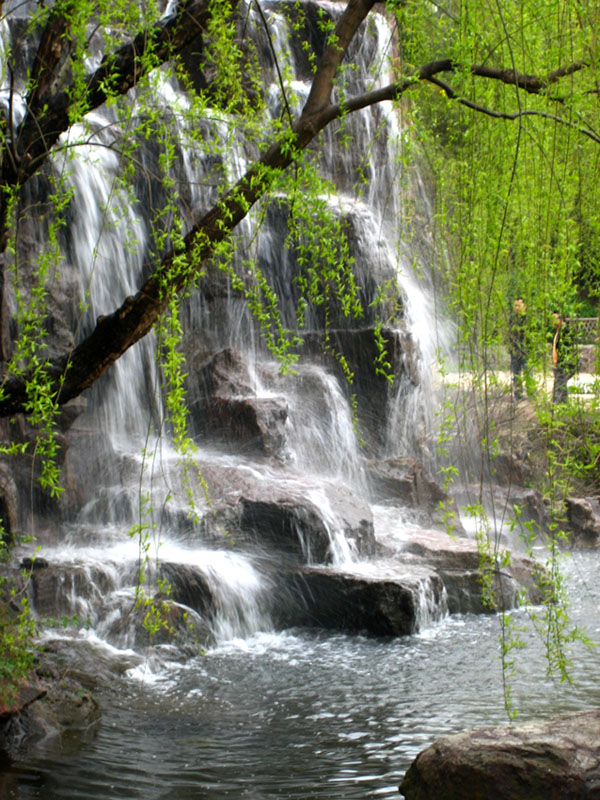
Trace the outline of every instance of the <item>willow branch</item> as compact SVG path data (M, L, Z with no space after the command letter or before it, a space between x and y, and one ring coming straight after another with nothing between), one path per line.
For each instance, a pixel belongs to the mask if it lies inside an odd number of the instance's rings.
M99 67L85 78L86 93L80 98L72 85L52 95L47 91L51 81L47 75L42 87L34 87L25 116L17 130L16 150L18 162L15 170L3 169L0 179L3 185L22 184L38 172L58 138L69 129L73 122L70 112L76 103L87 112L99 107L111 97L126 94L149 70L170 59L204 29L209 14L210 0L188 0L179 5L177 12L139 33L130 41L104 57ZM53 46L59 48L59 42L51 33L60 30L61 19L55 19L42 39L43 53L36 56L37 72L43 73L42 58L51 58L50 68L56 67L60 58L51 55Z
M135 296L127 298L117 310L105 317L98 318L95 329L66 356L48 365L48 373L55 385L57 402L61 404L80 394L102 375L129 348L149 332L172 297L186 289L202 274L205 264L220 243L225 240L258 200L267 194L280 172L296 161L314 137L332 121L345 113L356 111L383 101L396 99L415 84L425 81L436 82L438 73L457 70L457 66L449 60L432 61L402 80L383 88L346 101L343 106L330 103L331 69L338 68L344 54L331 47L318 70L307 104L297 121L285 135L278 139L210 211L198 219L185 238L182 252L169 253ZM542 92L548 84L583 68L582 64L573 64L542 79L520 75L514 71L498 70L475 66L470 69L474 75L514 84L528 91ZM0 416L7 416L24 410L27 402L27 382L22 378L6 377L0 397ZM370 7L370 0L350 0L351 13L338 23L338 41L348 44ZM450 97L453 93L451 87L443 88ZM546 115L557 122L565 121ZM153 269L148 263L146 274Z
M338 20L321 57L303 113L307 117L322 110L329 103L335 77L348 48L358 29L372 8L375 4L375 0L350 0Z

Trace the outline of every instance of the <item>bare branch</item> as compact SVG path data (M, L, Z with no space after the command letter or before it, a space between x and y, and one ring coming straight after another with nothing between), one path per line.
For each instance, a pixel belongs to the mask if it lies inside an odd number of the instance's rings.
M479 113L499 119L513 120L529 116L541 117L572 128L596 142L600 144L600 136L589 129L551 113L537 110L522 110L512 113L490 109L458 95L450 85L436 76L440 73L457 71L457 65L449 59L443 59L430 62L411 75L402 80L382 88L345 101L344 105L331 105L321 111L321 116L329 122L345 113L357 111L384 101L397 100L409 89L424 81L430 82L442 89L449 98ZM583 60L560 68L543 79L509 70L489 68L476 65L468 69L473 75L512 84L530 93L541 94L553 82L586 68L587 64ZM324 123L319 122L317 127L322 128Z
M474 75L495 80L521 88L530 93L539 94L564 77L572 75L588 67L588 63L584 61L578 61L562 67L550 73L545 77L541 77L520 73L515 70L490 67L486 65L473 65L469 71Z
M531 110L523 109L513 113L499 111L487 108L465 98L458 96L454 90L446 82L431 76L428 80L443 90L449 99L454 99L459 103L477 112L494 118L510 120L511 121L526 117L540 117L571 128L588 137L600 145L600 137L592 131L557 115L537 110Z
M303 113L307 117L320 111L329 103L335 77L349 45L359 27L375 4L375 0L350 0L339 19L321 58Z

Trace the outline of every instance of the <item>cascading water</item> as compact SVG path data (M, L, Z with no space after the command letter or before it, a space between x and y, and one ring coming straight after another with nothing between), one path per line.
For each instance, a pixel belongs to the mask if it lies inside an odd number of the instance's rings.
M81 304L90 308L83 316L80 327L84 330L93 325L97 316L112 309L115 296L126 297L135 293L140 278L147 235L144 224L122 188L117 185L116 178L122 166L116 153L110 149L112 138L110 131L116 120L99 114L91 114L86 121L92 132L88 146L78 146L76 158L62 158L55 165L57 172L66 171L74 193L69 230L69 249L73 265L80 277L82 294ZM158 378L153 353L155 343L151 335L118 360L110 380L111 386L102 398L103 420L99 424L115 443L130 435L133 445L138 448L148 423L148 399L154 396ZM68 154L70 140L79 142L83 132L82 126L75 126L63 143Z
M137 344L90 393L86 407L71 426L63 471L70 499L52 521L40 555L50 564L32 573L32 607L54 618L78 618L66 632L47 631L44 642L62 641L76 665L79 651L91 652L110 689L104 692L105 718L94 753L70 758L49 748L36 762L44 783L36 797L247 798L396 797L397 772L434 730L448 731L462 701L455 696L465 648L473 647L471 630L461 620L442 627L449 601L439 576L418 557L431 541L423 539L406 556L405 547L419 520L417 511L384 501L370 507L366 499L375 493L372 460L418 454L424 462L432 423L432 365L443 338L432 322L432 299L426 276L413 274L414 253L393 231L402 214L403 194L396 187L402 141L398 112L389 103L349 116L342 131L327 130L319 142L325 170L339 191L322 199L347 236L366 316L352 326L341 318L330 333L355 373L351 389L339 369L339 359L323 350L321 310L308 309L304 351L294 375L283 375L264 350L246 307L221 273L187 301L183 313L192 429L198 448L184 465L168 439L153 335ZM110 146L122 123L114 114L97 111L86 120L87 142L65 160L55 157L54 170L65 173L73 192L65 250L65 269L78 275L77 298L86 308L74 318L83 331L139 286L150 246L148 186L138 179L133 200L114 180L122 166ZM173 77L159 74L153 84L154 101L181 141L173 169L184 223L217 200L210 176L238 178L252 157L218 110L202 132L207 140L229 143L230 158L199 149L197 132L186 129L187 98ZM264 226L256 238L249 218L235 232L245 258L252 256L279 292L283 324L294 325L296 256L286 245L289 210L282 201L264 209ZM383 14L376 14L351 55L356 68L345 73L349 94L387 84L392 34ZM287 103L300 105L309 93L310 65L288 29L286 2L265 4L272 44L284 73L290 70ZM393 391L375 374L374 317L369 307L377 283L394 280L398 312L385 331L399 371ZM174 630L147 637L135 596L141 569ZM264 56L265 91L275 120L285 107L271 57ZM389 634L426 632L421 636L376 639L293 626L308 626ZM149 172L158 164L157 142L139 150ZM310 14L340 15L339 5L303 3ZM260 16L249 6L255 37L265 36ZM486 620L477 629L486 647L491 634ZM350 150L339 149L344 130L355 141ZM489 662L474 660L472 682ZM125 763L123 771L107 770L106 761ZM434 707L435 724L420 723Z
M96 544L96 562L129 563L110 591L133 601L140 548L152 551L152 560L163 561L166 553L183 545L186 549L174 563L190 565L202 576L212 603L213 632L218 636L247 633L269 623L267 604L252 600L271 586L272 570L245 545L231 554L226 536L219 541L210 520L199 525L187 521L186 488L181 482L181 467L167 440L158 438L162 424L160 381L153 353L156 341L149 336L119 360L109 376L103 380L72 429L66 469L81 499L79 514L70 514L71 561L78 560L78 542L85 541L88 551L79 550L80 559L90 558L89 547ZM228 409L238 403L254 404L259 415L270 402L281 415L283 446L271 445L279 467L216 454L209 438L195 457L200 471L214 477L209 490L239 496L239 483L252 483L246 503L253 503L247 526L260 539L261 520L254 510L270 494L283 491L292 507L289 524L305 563L349 564L361 558L358 534L348 535L349 523L340 513L341 499L331 500L329 484L364 493L368 484L344 380L318 361L300 362L297 376L283 379L265 359L251 324L236 298L227 292L222 302L207 304L202 294L188 301L187 324L192 336L207 341L210 353L229 348L242 356L244 377L227 397ZM407 397L429 371L432 350L422 318L428 301L390 242L390 222L400 212L401 200L395 185L401 134L392 104L384 104L373 111L362 111L344 124L359 146L341 156L335 133L327 132L322 143L324 169L333 175L340 194L325 199L333 215L342 219L350 232L352 252L361 284L367 292L378 278L397 275L405 323L415 354L421 349L397 393ZM80 275L81 329L86 329L99 315L110 311L115 298L133 294L140 281L149 241L142 198L133 204L115 179L121 166L110 144L125 123L108 110L105 115L99 111L86 118L87 144L56 158L55 171L65 173L74 193L67 240L69 265ZM205 186L215 159L195 150L184 120L188 101L173 78L158 74L153 84L155 99L177 130L181 145L178 180L186 193L182 211L210 206L217 195ZM249 245L265 273L273 272L281 296L283 320L293 319L294 255L285 251L286 219L273 208L260 235ZM389 80L386 55L391 45L391 32L383 17L378 14L353 57L358 67L349 78L353 91L375 88ZM297 76L289 88L301 100L307 94L309 76L290 42L285 14L274 8L268 22L274 50ZM246 168L248 155L242 143L218 167L234 181ZM121 541L135 522L149 527L145 544ZM232 141L227 120L217 120L207 127L207 135ZM268 94L280 95L280 84L270 61L265 66ZM324 545L305 532L307 515L318 518ZM208 508L200 484L194 483L196 511L205 516ZM88 614L103 631L111 631L99 608ZM91 428L99 432L102 445L90 462L89 447L99 447ZM251 235L251 223L246 221L237 235L242 239ZM378 178L359 185L356 177L367 173ZM245 567L248 580L230 581L233 571L241 576ZM328 14L340 13L335 4L324 4ZM163 508L157 518L156 510L143 518L148 507ZM328 484L318 485L311 476L321 476ZM81 132L77 127L69 134L73 142ZM62 549L47 556L62 559ZM215 526L227 533L227 522ZM208 548L202 539L209 528Z

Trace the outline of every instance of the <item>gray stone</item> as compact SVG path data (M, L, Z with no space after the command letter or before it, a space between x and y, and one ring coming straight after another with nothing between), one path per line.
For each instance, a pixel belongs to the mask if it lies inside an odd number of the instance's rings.
M418 529L405 534L401 540L395 542L393 538L384 538L382 542L388 553L395 553L397 561L407 561L430 567L439 575L447 592L447 604L450 613L486 613L513 608L519 604L521 591L525 592L529 602L541 603L542 595L539 586L540 567L532 560L513 552L507 565L498 563L492 567L493 605L488 604L484 596L480 570L481 558L475 539L453 538L441 532Z
M597 800L600 796L600 711L595 710L561 717L547 721L529 723L508 727L484 728L440 739L418 755L409 768L400 786L400 791L407 800L505 800Z
M594 497L578 498L570 497L566 499L567 517L570 530L569 545L578 548L593 548L598 546L600 535L600 497Z
M398 636L417 632L423 622L441 618L446 612L442 581L433 571L416 567L371 562L363 565L353 564L340 568L304 567L291 576L291 586L297 603L287 624L307 625L342 631L366 633L381 636Z

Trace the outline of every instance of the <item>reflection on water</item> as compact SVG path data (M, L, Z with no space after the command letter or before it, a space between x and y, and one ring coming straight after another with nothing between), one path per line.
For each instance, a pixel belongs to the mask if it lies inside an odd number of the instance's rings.
M397 786L412 757L436 737L477 725L504 723L498 644L498 618L465 616L447 619L442 625L412 637L382 640L302 630L256 634L250 639L230 642L192 662L176 665L151 680L122 679L110 696L103 697L104 721L95 740L75 753L67 752L53 741L42 743L26 764L17 762L1 776L4 797L56 799L61 798L143 798L147 800L182 800L186 798L324 798L398 798ZM523 719L598 705L597 654L578 646L573 653L575 682L572 687L546 678L543 650L535 636L527 633L528 646L521 656L513 691ZM589 635L600 642L599 589L594 578L599 556L575 555L568 566L575 622L586 624Z

